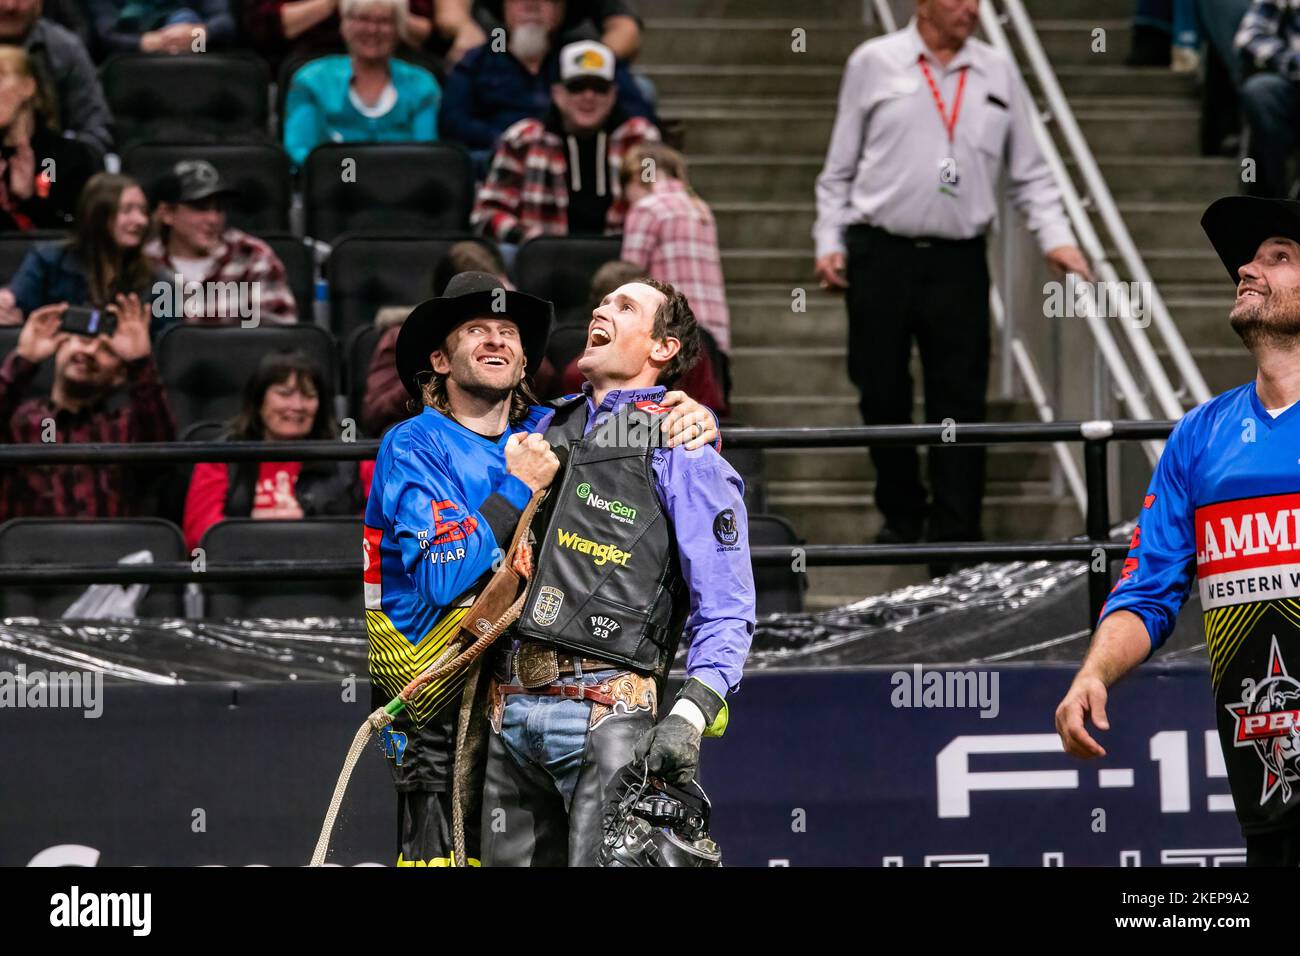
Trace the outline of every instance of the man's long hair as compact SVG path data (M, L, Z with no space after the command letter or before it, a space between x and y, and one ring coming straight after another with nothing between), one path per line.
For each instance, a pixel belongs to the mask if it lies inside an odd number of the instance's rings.
M416 376L421 390L423 406L431 407L449 416L451 415L449 399L447 393L447 376L428 369ZM525 377L511 392L509 418L510 424L519 424L527 417L530 407L540 403Z

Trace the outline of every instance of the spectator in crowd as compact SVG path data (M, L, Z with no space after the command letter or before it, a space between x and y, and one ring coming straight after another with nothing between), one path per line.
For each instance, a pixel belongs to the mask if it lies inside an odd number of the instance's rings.
M672 389L682 390L702 404L712 409L722 419L728 418L730 410L725 390L718 372L718 361L722 356L711 336L701 327L701 348L708 360L695 362L684 374L658 383ZM646 277L645 269L637 263L620 260L611 260L600 267L593 276L589 298L590 309L593 314L608 294L624 285ZM563 373L551 383L536 389L537 394L545 400L579 392L586 378L579 368L581 353L571 356L555 356L566 361Z
M61 136L51 126L55 114L34 72L30 58L20 46L0 46L0 231L69 228L80 192L99 166L99 154L92 146Z
M292 162L300 167L315 146L328 142L370 142L432 141L437 139L437 115L441 93L437 80L426 69L392 57L407 14L404 0L341 0L342 32L349 54L326 56L306 64L295 73L288 92L283 142Z
M640 52L642 24L634 0L531 0L531 2L557 10L559 21L558 45L584 40L598 40L612 51L619 60L632 62ZM480 0L478 8L492 26L504 23L509 31L509 5L513 0Z
M1243 61L1234 47L1235 35L1251 0L1197 0L1196 9L1198 21L1207 43L1201 110L1201 147L1203 155L1238 157L1240 150L1240 134L1241 126L1239 93L1245 78Z
M998 184L1004 173L1011 201L1025 214L1050 267L1091 280L1087 262L1077 247L1049 168L1034 139L1030 120L1031 100L1014 63L983 42L970 38L978 23L978 0L918 0L915 17L905 29L861 44L848 59L825 165L817 180L816 273L824 289L847 290L849 374L861 393L860 410L865 424L903 424L911 421L914 390L909 368L914 336L924 368L926 421L984 422L990 343L985 235L996 217ZM875 500L885 518L880 543L917 542L926 530L931 541L980 540L985 454L979 446L931 448L928 458L933 504L928 508L915 448L871 448L877 475Z
M1199 67L1200 27L1197 10L1198 0L1137 0L1135 15L1133 19L1132 48L1126 63L1132 66L1167 66L1177 73L1195 73Z
M41 0L0 0L0 43L21 45L30 56L41 87L58 105L58 129L89 142L103 153L112 147L110 128L112 120L97 73L85 47L75 34L62 26L41 18Z
M628 208L623 230L621 259L639 265L642 274L670 284L687 296L697 321L725 354L730 352L729 316L715 221L711 209L689 186L685 159L679 152L661 143L647 142L627 152L619 174Z
M368 369L360 417L361 424L370 435L379 436L390 427L418 410L398 374L395 362L397 336L402 324L414 305L384 307L376 317L376 322L384 331L372 354ZM464 241L453 244L435 266L431 286L431 295L440 296L453 275L468 271L483 272L498 277L505 289L514 289L506 275L505 265L496 247L477 241Z
M525 118L543 118L551 106L551 88L558 74L559 35L565 4L542 0L505 0L503 12L508 43L503 52L487 42L465 55L448 77L445 103L440 119L443 137L458 141L470 149L480 170L484 170L498 139L508 127ZM618 90L617 105L627 116L640 116L654 122L654 111L624 65L615 63L614 79Z
M553 107L544 119L524 119L505 131L492 159L487 178L478 193L470 220L476 229L502 243L517 244L540 235L595 234L619 232L626 212L619 179L624 155L646 140L659 140L658 130L643 117L628 117L616 107L615 66L612 51L596 42L579 42L565 47L560 53L559 82L552 86Z
M110 443L174 441L174 420L152 356L147 311L136 296L119 294L107 310L118 320L113 334L83 335L60 328L68 303L50 304L34 310L24 325L16 346L0 366L0 425L5 443ZM108 518L148 514L148 472L119 465L82 464L50 467L20 466L0 472L0 513L5 517L53 517ZM40 364L54 358L53 383L49 395L22 399L33 383Z
M255 49L276 68L286 60L342 50L340 37L344 0L249 0L246 16L248 31ZM465 0L408 0L402 5L407 15L402 19L401 34L395 39L411 47L419 48L430 38L442 7L450 3L454 11Z
M145 244L144 254L155 268L174 278L172 299L165 315L200 324L238 324L249 311L257 323L287 324L297 322L297 310L284 265L268 244L227 224L225 202L235 191L205 159L180 160L154 189L156 236ZM183 291L188 283L197 283L206 291L203 296L185 296L183 303L174 302L175 290ZM229 296L208 296L208 289L236 289L239 301L230 303ZM228 306L212 314L202 306L213 299Z
M83 0L43 0L40 16L44 19L60 25L75 34L93 57L95 53L93 35L84 5Z
M360 515L373 473L374 461L318 461L310 462L198 462L192 474L184 509L183 532L188 548L195 548L209 527L228 517L287 520L329 515ZM227 424L223 439L235 441L261 441L338 440L339 430L333 419L333 393L325 374L315 361L302 352L268 353L245 384L241 412Z
M58 303L104 308L116 301L118 294L135 295L151 309L158 283L171 280L155 270L141 252L149 221L145 195L135 180L118 174L98 173L88 181L80 196L72 232L67 239L38 244L28 253L6 288L0 289L0 324L15 325L43 305ZM150 330L155 334L161 326L156 316Z
M1256 162L1254 183L1247 181L1247 193L1266 198L1285 198L1291 186L1287 173L1287 162L1297 143L1297 128L1300 124L1300 20L1300 11L1291 4L1281 4L1267 0L1253 0L1241 19L1234 43L1248 74L1240 90L1241 105L1250 131L1250 155Z
M235 26L228 0L193 0L187 3L180 0L86 0L98 42L104 55L121 52L167 53L172 54L198 52L230 44L235 39Z

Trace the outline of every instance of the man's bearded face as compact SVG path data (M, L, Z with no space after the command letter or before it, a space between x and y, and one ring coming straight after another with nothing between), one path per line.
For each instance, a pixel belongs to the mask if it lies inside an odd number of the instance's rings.
M1290 350L1300 346L1300 244L1291 239L1272 237L1261 244L1253 260L1239 269L1238 294L1229 318L1231 324L1246 346L1253 351L1259 346Z

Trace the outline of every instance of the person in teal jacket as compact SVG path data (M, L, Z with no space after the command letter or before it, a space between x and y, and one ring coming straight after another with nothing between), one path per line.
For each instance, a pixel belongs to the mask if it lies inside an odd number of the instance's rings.
M427 69L392 57L406 24L407 9L405 0L341 0L341 33L349 53L326 56L309 62L295 72L285 101L284 146L294 166L301 167L312 148L326 142L403 142L436 140L441 91L436 79Z

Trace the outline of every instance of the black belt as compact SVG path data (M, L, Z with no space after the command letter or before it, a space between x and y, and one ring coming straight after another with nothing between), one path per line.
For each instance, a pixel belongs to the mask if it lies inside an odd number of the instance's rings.
M987 238L983 235L962 239L933 236L901 236L869 224L862 223L850 225L846 232L876 237L896 243L909 245L917 248L938 247L944 248L983 247Z

